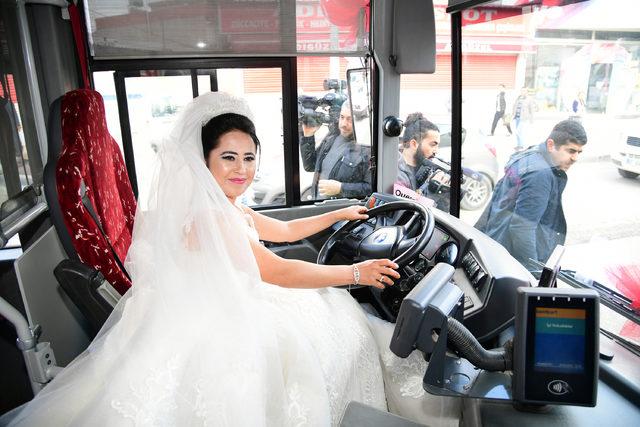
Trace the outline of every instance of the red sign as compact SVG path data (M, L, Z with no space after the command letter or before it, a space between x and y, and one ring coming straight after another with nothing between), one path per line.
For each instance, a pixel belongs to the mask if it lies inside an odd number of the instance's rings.
M297 4L296 9L296 28L298 33L318 33L327 34L330 29L330 24L323 12L319 2L312 4Z
M522 15L521 9L517 8L506 9L504 8L494 8L482 7L480 8L468 9L461 12L462 14L462 24L463 26L490 22Z

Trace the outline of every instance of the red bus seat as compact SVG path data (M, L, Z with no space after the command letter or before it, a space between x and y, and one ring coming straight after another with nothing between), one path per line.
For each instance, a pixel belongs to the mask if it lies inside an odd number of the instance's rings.
M121 267L130 245L136 206L136 202L119 147L107 129L103 99L97 91L80 89L64 94L61 105L62 147L56 166L56 183L59 201L66 227L81 261L99 270L118 292L124 294L131 285L130 279ZM82 188L84 184L85 194L94 210L97 221L82 200Z
M62 286L83 313L91 321L96 309L73 296L83 284L72 277L91 275L85 271L86 267L97 270L122 296L130 287L131 281L122 265L131 242L136 202L119 146L107 130L103 99L97 91L86 89L78 89L67 93L53 103L50 111L48 135L49 157L44 173L45 193L50 209L52 220L65 250L71 260L79 260L85 265L81 268L73 267L67 262L62 273L58 267L55 275ZM103 313L91 322L98 329L109 314ZM86 289L80 289L82 293L87 293Z

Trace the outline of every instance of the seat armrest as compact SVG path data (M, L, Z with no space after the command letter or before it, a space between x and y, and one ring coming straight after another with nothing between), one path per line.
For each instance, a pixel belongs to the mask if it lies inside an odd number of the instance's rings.
M54 275L65 292L87 320L91 328L94 337L109 316L120 297L119 293L114 289L99 271L77 260L65 259L58 264L54 270Z

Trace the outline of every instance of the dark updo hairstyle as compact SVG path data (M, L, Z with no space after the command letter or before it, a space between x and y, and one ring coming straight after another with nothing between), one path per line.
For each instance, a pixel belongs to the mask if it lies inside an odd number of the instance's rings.
M257 153L260 149L260 143L256 133L255 127L253 123L248 117L234 113L226 113L214 117L205 124L202 129L202 142L204 158L208 163L209 153L218 146L220 138L227 133L235 130L243 132L249 135L255 144Z
M409 147L409 142L414 139L419 143L424 139L429 131L439 132L439 128L425 117L421 112L416 112L408 115L404 123L404 131L401 138L404 149Z

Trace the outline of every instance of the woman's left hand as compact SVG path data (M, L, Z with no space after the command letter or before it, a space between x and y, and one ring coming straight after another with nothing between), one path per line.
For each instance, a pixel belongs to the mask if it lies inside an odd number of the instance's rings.
M345 220L351 221L354 220L368 219L370 217L366 213L368 209L363 206L354 205L356 206L350 206L336 211L338 221Z

